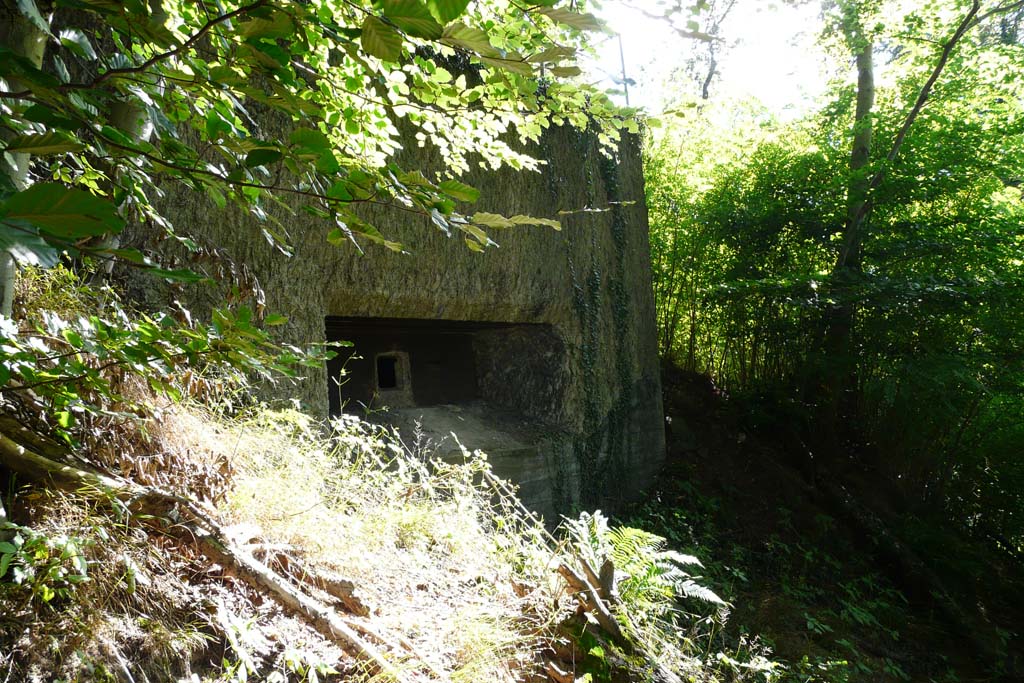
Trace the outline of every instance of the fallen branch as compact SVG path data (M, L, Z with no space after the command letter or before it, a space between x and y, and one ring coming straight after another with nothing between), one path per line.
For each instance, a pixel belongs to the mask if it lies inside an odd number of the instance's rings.
M220 564L231 566L242 579L259 588L267 589L282 604L305 617L318 631L350 652L370 662L381 672L387 674L400 681L405 680L376 647L361 638L331 609L296 588L250 554L233 546L219 531L219 525L213 524L213 528L207 530L206 535L197 533L197 540L201 543L203 552ZM207 518L201 525L206 526L213 522Z
M323 574L308 568L302 568L305 579L308 583L341 602L350 613L363 617L369 616L371 610L356 593L356 584L349 580Z
M545 670L550 679L556 683L573 683L576 679L574 672L563 669L554 661L549 659L545 661Z
M583 577L570 567L564 563L559 566L558 571L570 586L576 591L574 595L581 603L595 618L604 631L608 633L616 644L628 653L633 651L633 644L627 639L618 622L611 613L600 596L597 589L590 585Z
M258 588L267 590L283 605L300 614L322 634L352 654L366 661L377 670L399 681L405 679L376 647L363 639L332 610L294 587L248 552L232 542L221 525L190 500L97 472L57 462L29 450L0 432L0 464L32 480L51 483L57 487L71 490L90 489L150 512L178 508L191 518L196 527L194 537L204 553L213 560L234 570L239 577Z
M260 544L245 544L244 549L251 551L258 559L271 568L278 567L281 573L297 584L312 587L334 598L343 604L346 610L355 615L365 617L370 615L370 609L355 593L356 587L354 582L342 578L326 575L313 569L284 551L293 547L287 544Z
M258 670L251 656L248 651L239 640L235 632L238 628L222 600L218 600L216 604L216 618L229 645L232 650L245 670L245 674L257 674Z
M586 559L577 553L576 558L579 564L582 569L589 587L597 592L604 601L614 605L616 601L609 591L607 591L601 579L598 574Z
M90 488L121 499L133 499L136 495L136 491L143 488L129 482L113 478L101 473L61 463L33 452L10 438L6 433L0 432L0 463L15 472L35 481L50 480L60 488Z
M620 617L626 620L632 632L637 634L637 629L627 613L621 609L621 604L614 588L614 564L609 560L605 560L599 573L581 556L577 555L577 559L583 571L582 575L563 562L558 568L558 572L565 580L584 609L592 615L601 628L622 651L628 655L635 654L654 665L651 680L657 683L681 683L681 679L660 662L658 655L647 650L642 642L635 642L626 636L620 624L607 605L620 605ZM546 661L546 670L549 677L556 683L560 683L561 670L550 661Z
M619 596L616 589L615 582L615 571L614 564L611 559L606 559L602 565L598 579L600 588L605 598L611 603L616 604L619 602Z
M410 641L398 633L389 635L383 634L369 625L353 619L342 617L352 628L367 636L371 637L393 649L397 649L396 644L407 651L421 663L435 677L442 680L448 680L448 676L435 667Z
M40 434L26 426L20 421L9 415L0 415L0 431L16 442L22 444L45 457L58 458L63 454L64 450L57 442Z

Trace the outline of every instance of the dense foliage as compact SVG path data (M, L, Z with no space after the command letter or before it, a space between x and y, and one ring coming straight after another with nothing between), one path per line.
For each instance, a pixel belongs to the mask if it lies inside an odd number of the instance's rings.
M323 361L322 352L276 346L264 328L287 320L265 310L258 281L219 248L196 238L191 226L171 223L164 192L179 184L221 208L248 211L255 241L266 239L287 257L295 230L317 230L334 247L362 249L367 242L403 249L364 218L366 204L428 216L435 227L477 251L494 244L493 231L520 226L560 226L554 218L464 211L480 193L456 178L471 165L537 170L539 162L519 150L551 125L595 126L604 145L614 146L621 128L636 130L636 123L603 94L580 82L574 58L585 46L585 31L602 27L592 15L550 0L530 5L460 0L387 0L383 2L110 2L22 0L0 4L0 294L0 313L11 318L18 269L64 266L101 278L114 262L178 282L219 277L232 296L207 324L179 307L136 320L107 294L96 298L103 312L77 320L39 311L3 323L0 382L5 401L29 401L51 429L66 430L79 413L100 410L100 396L113 397L109 368L141 377L155 389L176 393L205 367L225 367L266 378ZM150 241L140 250L121 247L120 235L126 228L178 242L189 257L164 264ZM395 160L405 145L435 146L442 162L431 169L403 168Z
M936 512L990 547L1019 558L1024 540L1020 419L1024 405L1022 254L1024 139L1024 46L1019 41L1020 3L911 8L840 3L828 13L834 27L825 38L843 74L819 111L783 124L750 108L710 104L649 144L647 175L662 351L683 366L709 374L729 393L760 396L754 422L784 435L815 478L864 473L886 508L933 518ZM885 81L865 99L865 71L872 61L885 65ZM856 161L865 130L874 136L864 163ZM858 60L860 82L850 82L850 54L869 56ZM738 121L742 131L725 132Z
M45 8L30 0L4 6L8 30L3 46L5 159L3 242L20 259L53 262L57 251L94 235L117 233L126 220L147 220L174 231L154 205L157 181L176 180L224 205L228 200L245 206L261 224L265 237L287 252L289 228L268 218L268 204L284 202L333 224L332 241L355 236L386 243L379 231L361 221L354 208L366 202L429 214L441 230L461 230L480 247L491 243L481 231L496 220L455 213L455 202L473 202L477 191L450 178L473 163L534 168L538 162L512 149L512 140L535 140L546 126L566 123L584 127L593 119L605 124L603 139L610 143L627 122L602 94L565 80L580 72L571 62L581 45L582 30L600 27L592 16L542 2L525 9L503 3L469 3L464 0L349 2L156 3L58 2ZM442 151L446 165L439 178L395 165L393 155L410 140L429 141ZM92 249L102 254L141 261L141 255Z

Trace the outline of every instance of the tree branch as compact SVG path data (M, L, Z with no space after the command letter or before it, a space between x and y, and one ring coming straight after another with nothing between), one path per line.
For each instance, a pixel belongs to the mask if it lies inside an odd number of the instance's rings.
M891 164L898 154L907 134L929 98L932 88L942 73L954 49L966 33L974 24L974 18L980 9L980 0L974 0L971 9L962 21L950 39L944 46L940 58L922 89L919 93L914 105L894 139L893 144L886 158L887 163ZM884 173L884 169L875 174L878 180L872 179L872 187L876 186L881 180L880 175Z
M91 89L114 77L129 74L141 73L156 64L162 61L178 55L192 47L208 33L219 25L239 16L244 15L258 8L267 4L267 0L257 0L255 2L214 18L210 20L178 47L155 55L141 64L131 67L126 67L109 70L100 75L89 83L69 83L60 85L56 89L60 91ZM19 92L0 92L0 97L17 99L21 99L32 94L30 88Z
M1024 8L1024 0L1017 0L1004 5L998 6L987 12L978 16L974 21L971 26L972 27L985 21L993 16L1010 12L1023 8Z
M968 31L977 23L976 18L980 8L980 0L973 0L971 8L961 21L951 38L945 43L939 59L921 90L912 108L900 128L886 157L886 162L873 176L867 189L871 193L880 186L885 177L887 169L895 160L898 155L907 135L927 102L933 87L944 70L953 51ZM871 210L874 203L873 197L869 196L859 209L854 218L854 226L859 225ZM1005 6L1003 11L1008 11L1018 5L1024 5L1024 0ZM986 13L983 17L991 16L996 10Z

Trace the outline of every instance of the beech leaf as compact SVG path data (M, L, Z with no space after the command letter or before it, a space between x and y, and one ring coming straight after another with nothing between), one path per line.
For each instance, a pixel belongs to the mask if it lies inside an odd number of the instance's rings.
M39 228L43 234L62 239L73 240L85 237L120 232L125 225L112 202L75 188L69 188L57 183L36 183L27 189L11 196L0 208L0 218L11 220L22 220Z
M397 62L401 57L403 41L401 34L392 27L386 24L380 19L374 16L369 16L364 21L362 25L361 44L364 50L371 55L386 61Z

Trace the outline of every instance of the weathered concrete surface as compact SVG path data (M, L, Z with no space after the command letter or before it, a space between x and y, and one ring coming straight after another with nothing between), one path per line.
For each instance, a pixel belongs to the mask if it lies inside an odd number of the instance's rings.
M494 235L501 247L478 254L409 213L379 209L369 216L389 238L401 241L412 254L402 255L370 246L363 257L350 247L333 248L324 241L328 227L304 215L280 218L289 228L296 254L287 259L270 247L248 217L175 192L166 198L169 214L181 231L205 235L257 276L266 292L266 309L287 314L291 320L281 331L287 342L323 341L325 315L545 324L545 336L498 330L481 333L474 338L480 400L498 409L515 411L532 422L532 433L542 433L531 468L544 468L545 491L532 496L548 515L578 507L610 506L637 493L654 475L664 455L664 437L641 161L635 138L623 144L617 161L601 156L593 136L568 129L549 130L535 154L548 161L543 173L481 171L463 179L482 191L475 210L556 218L558 210L578 212L561 217L562 232L544 228L515 229ZM299 397L307 409L318 415L327 413L326 369L279 393ZM198 309L217 304L221 294L208 287L179 292L174 296ZM422 150L412 150L399 162L411 168L433 163ZM166 301L166 293L147 294Z
M532 509L557 523L558 502L554 496L556 490L550 474L559 470L559 463L550 462L550 458L563 454L551 449L544 429L536 422L515 411L497 409L490 403L473 402L466 404L405 408L389 411L381 417L399 429L405 437L415 434L421 439L421 446L433 455L457 463L463 458L462 447L485 452L493 472L499 477L514 482L521 498L528 501Z

